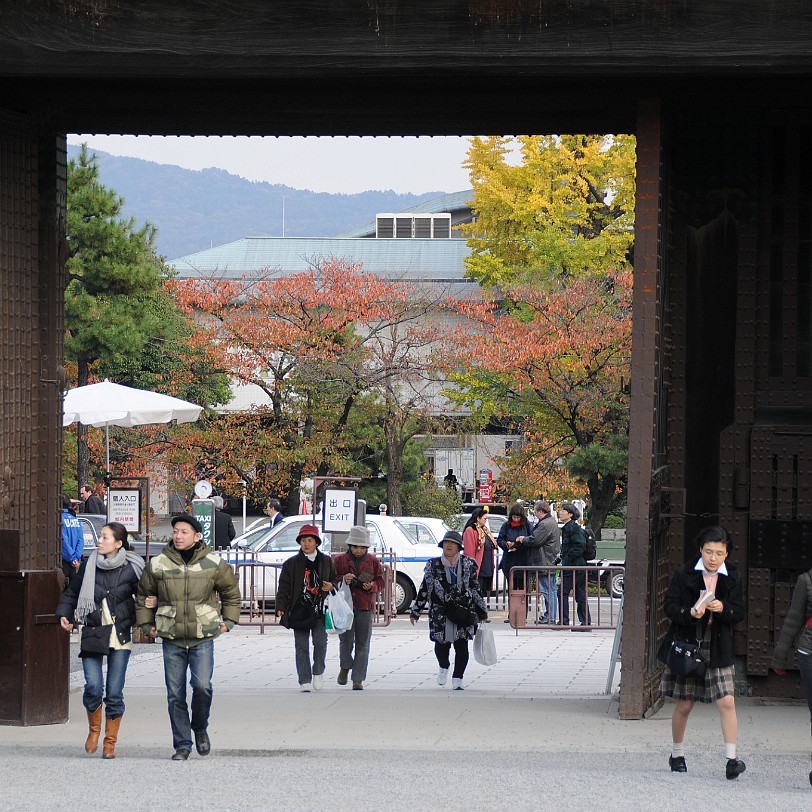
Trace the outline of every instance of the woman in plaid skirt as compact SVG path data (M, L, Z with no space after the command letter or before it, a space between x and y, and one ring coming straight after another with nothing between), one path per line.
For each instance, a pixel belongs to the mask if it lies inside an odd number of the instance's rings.
M730 536L724 528L712 526L702 530L697 538L700 556L695 564L684 564L676 570L664 599L664 610L672 625L657 655L664 663L674 637L699 641L707 667L704 677L676 675L666 666L661 685L662 695L674 698L676 703L672 718L672 751L668 761L673 772L687 772L684 750L684 737L689 716L696 702L708 703L715 702L719 711L725 745L726 777L733 780L746 770L745 763L736 757L737 721L734 698L734 671L733 626L744 618L745 612L741 580L736 567L725 562L732 548ZM710 592L714 598L697 609L699 598Z

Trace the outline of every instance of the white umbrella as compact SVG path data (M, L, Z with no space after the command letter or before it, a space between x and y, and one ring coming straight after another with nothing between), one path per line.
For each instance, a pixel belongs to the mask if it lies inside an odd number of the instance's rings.
M203 407L164 394L129 387L106 381L68 390L65 395L63 409L63 427L75 422L106 428L106 469L109 473L109 425L130 427L139 425L167 423L175 419L179 423L197 421Z

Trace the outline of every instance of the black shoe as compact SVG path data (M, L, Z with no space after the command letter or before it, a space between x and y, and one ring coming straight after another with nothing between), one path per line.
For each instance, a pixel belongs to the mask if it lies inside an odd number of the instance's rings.
M181 748L176 750L174 754L171 756L171 760L178 761L184 761L188 760L191 751L185 748Z
M726 778L730 780L735 779L746 770L746 766L744 762L738 758L728 759L726 766Z
M669 756L669 764L672 772L687 773L687 767L686 762L684 756Z
M809 777L810 785L812 785L812 771L810 771Z
M199 755L204 756L208 755L211 751L211 745L209 737L206 730L195 732L195 738L196 748Z

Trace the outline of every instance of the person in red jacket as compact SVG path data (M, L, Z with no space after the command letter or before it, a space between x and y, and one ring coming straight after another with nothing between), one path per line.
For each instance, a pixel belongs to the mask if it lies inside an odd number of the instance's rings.
M463 531L463 554L475 560L477 564L478 583L481 594L485 597L489 592L495 565L495 553L497 544L487 524L488 512L485 508L479 507L474 509Z
M348 542L349 551L336 557L334 562L337 575L350 586L353 602L354 619L352 628L340 635L340 669L337 679L338 685L346 685L351 669L353 690L362 690L367 673L376 593L384 588L383 568L377 557L368 550L371 546L368 529L361 526L353 526L350 531Z

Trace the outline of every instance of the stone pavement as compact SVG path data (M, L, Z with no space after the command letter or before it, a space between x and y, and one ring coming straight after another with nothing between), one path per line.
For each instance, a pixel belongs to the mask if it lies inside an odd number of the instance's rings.
M414 629L402 618L374 632L369 678L362 693L336 685L338 640L330 638L325 689L319 693L301 694L296 683L292 634L284 629L258 630L239 627L216 643L215 694L210 730L214 752L205 760L194 754L187 764L172 762L160 645L137 646L128 671L125 714L116 761L108 762L82 752L87 723L81 704L81 670L71 674L71 720L64 725L23 728L0 727L0 809L62 810L93 805L132 810L349 810L551 810L597 806L606 811L710 806L715 810L783 810L809 808L809 724L805 705L763 705L739 699L740 751L749 769L738 781L727 783L716 709L698 706L690 721L686 752L690 773L680 776L668 772L670 706L646 721L618 721L617 674L612 696L603 694L614 634L512 630L498 621L493 624L500 661L488 669L471 660L462 693L435 685L436 666L425 619Z

